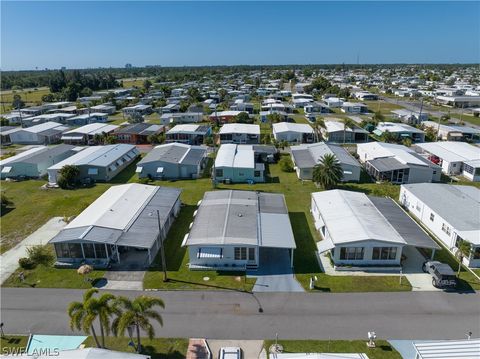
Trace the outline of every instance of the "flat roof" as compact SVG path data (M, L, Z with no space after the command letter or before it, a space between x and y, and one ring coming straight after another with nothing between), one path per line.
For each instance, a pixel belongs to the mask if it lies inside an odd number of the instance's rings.
M387 220L378 209L366 194L362 193L342 190L330 190L328 191L312 193L312 196L320 213L321 217L329 232L331 241L335 244L343 244L356 242L373 240L390 243L403 245L407 244L403 238Z
M207 133L209 128L209 126L203 126L196 124L179 124L171 128L167 133L167 134L180 133Z
M185 246L196 245L246 245L281 248L296 248L295 241L285 201L283 194L265 193L250 191L228 190L206 192L197 211L191 230L185 242Z
M160 213L161 227L167 221L169 214L180 195L181 190L176 188L145 185L134 183L111 187L71 222L48 243L55 243L81 240L145 248L151 248L158 235L158 224L157 209Z
M252 145L222 144L217 153L215 160L215 167L218 168L224 167L243 168L255 168L255 153Z
M476 160L480 159L480 148L472 145L465 142L449 141L440 141L438 142L422 143L415 145L426 151L433 154L438 157L449 162L462 162L467 161Z
M464 340L452 340L442 341L412 342L419 359L436 359L440 358L445 359L478 359L480 356L480 339L468 339Z
M220 129L219 134L234 133L240 133L253 134L260 135L260 126L255 124L230 123L228 124L224 124Z
M411 164L423 166L428 166L429 164L419 156L415 152L415 151L407 147L402 145L380 142L370 142L368 143L361 143L357 145L357 148L368 152L370 156L374 159L385 157L394 157L400 162L404 164Z
M194 146L178 143L169 143L157 146L144 157L136 166L141 166L147 163L159 161L179 164L196 165L206 156L206 147Z
M103 166L107 166L114 162L128 153L132 152L136 155L138 151L134 145L124 144L114 144L116 145L95 146L87 147L82 151L48 168L51 169L60 169L66 165L80 165Z
M472 186L466 186L437 183L419 183L415 184L404 184L402 186L430 208L457 230L466 232L473 231L480 231L480 189ZM476 244L480 244L480 239L477 234Z
M376 127L376 129L380 130L382 132L388 131L392 133L398 133L405 132L421 134L425 132L421 130L407 124L398 123L390 122L379 122Z
M318 164L325 154L333 154L341 164L347 164L353 166L360 167L360 165L356 159L347 152L343 147L322 142L311 144L304 144L295 146L291 146L291 153L294 158L296 166L300 168L311 168Z
M62 124L51 121L47 122L32 126L32 127L23 128L19 128L18 131L24 131L34 133L40 133L49 130L59 128L65 128Z
M64 135L77 134L86 134L91 135L100 134L104 132L108 133L118 128L119 126L102 123L93 123L65 132Z
M305 124L286 122L278 122L280 123L275 123L272 125L273 129L273 131L277 133L286 132L292 132L309 133L313 133L313 129L309 124Z

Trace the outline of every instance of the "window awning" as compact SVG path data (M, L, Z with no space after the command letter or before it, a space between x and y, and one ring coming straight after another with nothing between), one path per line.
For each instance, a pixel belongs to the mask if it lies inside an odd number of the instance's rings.
M88 175L98 175L98 169L96 168L89 168L88 171Z
M143 167L139 166L137 167L135 172L137 173L141 173L143 171Z
M12 169L12 168L11 166L7 166L2 169L1 173L10 173Z
M319 253L323 253L335 247L334 243L329 239L323 239L323 240L317 243L317 248Z
M164 167L158 167L156 172L159 173L163 173L164 171Z
M202 247L204 248L199 248L197 251L197 258L215 258L219 259L223 257L222 248L218 247Z

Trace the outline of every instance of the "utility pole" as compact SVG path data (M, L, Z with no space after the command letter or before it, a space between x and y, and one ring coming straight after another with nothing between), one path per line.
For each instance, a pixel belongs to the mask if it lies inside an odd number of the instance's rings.
M168 281L167 272L166 260L164 247L164 243L161 237L161 229L160 214L158 209L157 212L158 226L159 232L158 237L160 241L160 246L161 256L163 275L163 282L167 282Z

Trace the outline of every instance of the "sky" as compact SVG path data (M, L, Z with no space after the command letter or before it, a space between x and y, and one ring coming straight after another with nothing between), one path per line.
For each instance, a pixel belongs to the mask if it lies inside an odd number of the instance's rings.
M212 2L110 1L104 2L82 1L1 1L1 70L59 68L122 67L129 63L135 66L156 65L168 66L258 64L321 64L358 63L363 64L386 63L480 63L480 2L432 2L355 1L323 2L245 2L222 1Z

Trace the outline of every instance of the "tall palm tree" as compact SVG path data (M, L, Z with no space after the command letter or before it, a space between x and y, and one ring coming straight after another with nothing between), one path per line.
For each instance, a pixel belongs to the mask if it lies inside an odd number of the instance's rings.
M460 273L462 264L464 258L466 258L470 257L472 249L472 245L469 241L461 239L459 239L456 244L457 250L456 255L459 260L459 264L457 273L457 277Z
M72 329L83 330L87 335L91 333L96 343L97 347L105 347L105 333L110 334L110 318L114 313L119 313L111 304L116 297L109 293L102 294L98 299L93 295L98 293L98 289L93 288L85 291L83 298L83 302L72 302L68 307L67 311L70 318L70 328ZM98 318L100 326L102 344L100 345L93 323Z
M314 182L322 186L326 190L334 188L336 184L342 180L343 176L343 170L340 163L337 159L334 154L325 154L320 160L319 164L315 166L313 170L313 174L312 178Z
M317 142L322 136L322 129L325 129L325 122L323 118L321 117L317 117L314 123L314 129L317 136Z
M345 118L343 121L344 126L343 135L344 133L344 138L343 142L345 145L346 141L346 134L347 128L351 129L355 126L355 122L348 118Z
M150 323L150 319L154 319L163 327L163 320L160 314L152 308L158 306L164 309L164 303L161 299L143 295L132 300L126 297L121 296L117 298L116 305L120 313L116 319L112 322L113 331L115 335L124 335L125 331L128 327L133 326L136 328L137 342L137 353L140 353L142 349L141 346L140 329L144 330L150 339L153 339L155 335L154 326Z

